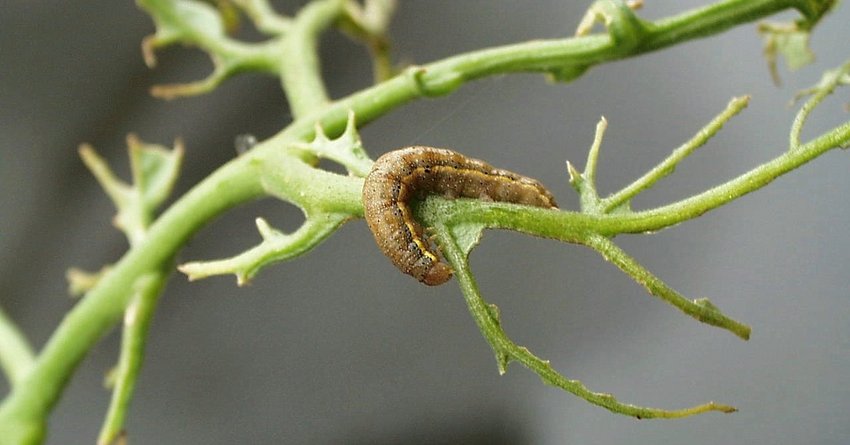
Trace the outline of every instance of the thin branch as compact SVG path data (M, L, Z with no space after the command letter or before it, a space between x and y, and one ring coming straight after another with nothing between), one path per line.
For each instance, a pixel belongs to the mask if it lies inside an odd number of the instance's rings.
M598 165L598 159L605 132L607 128L607 120L602 116L596 126L594 139L588 153L585 167L583 172L580 172L567 160L567 167L570 183L578 193L580 198L580 206L583 212L593 214L599 214L600 201L596 181L596 173Z
M597 124L593 142L589 151L583 175L587 181L591 183L595 189L596 183L596 176L599 153L608 123L604 116L602 116Z
M269 35L279 35L287 33L292 25L291 19L276 12L268 0L233 0L251 19L254 23L257 29Z
M790 8L805 9L806 1L762 0L724 0L705 7L653 22L643 22L643 29L638 40L629 41L627 45L617 45L609 34L598 34L551 40L538 40L480 50L458 55L426 65L410 68L394 78L335 101L326 107L299 118L272 139L279 142L310 139L317 121L331 138L343 132L350 111L354 111L361 126L414 99L448 94L469 81L488 76L519 72L534 72L555 73L561 70L578 67L583 71L595 65L634 56L721 32L732 27L753 21Z
M697 320L707 324L725 329L743 339L748 341L751 331L750 327L723 314L707 299L702 299L691 301L680 294L657 277L617 246L610 239L597 235L591 235L584 240L584 244L600 253L606 260L614 264L637 282L645 287L649 293L661 299Z
M230 38L226 33L224 21L215 9L207 3L166 0L137 0L138 5L147 11L156 24L156 33L145 38L142 43L142 50L146 64L151 68L156 65L155 49L179 42L196 46L207 52L214 63L214 70L206 79L190 83L155 86L151 91L155 96L167 99L183 96L200 94L210 91L232 75L241 71L275 72L275 63L278 59L274 51L277 41L258 43L244 42Z
M73 370L93 344L118 321L130 298L128 290L138 278L164 266L192 234L211 219L235 205L266 194L260 176L264 158L285 149L291 142L309 140L318 121L332 138L344 130L349 112L353 110L361 126L418 97L447 94L468 81L490 75L514 72L545 72L555 74L565 69L583 70L592 65L632 56L719 32L792 7L805 11L812 0L725 0L704 8L652 23L643 23L640 40L617 42L615 33L556 40L528 42L464 54L409 71L383 83L322 107L306 106L300 111L309 110L276 136L217 170L175 203L151 227L145 240L132 248L69 313L54 332L37 361L0 407L0 436L17 443L35 443L43 437L47 413L54 404ZM354 215L362 214L362 203L350 197L359 195L362 179L341 176L332 187L311 191L335 208L344 209ZM632 227L659 225L680 217L677 208L672 216L660 215L643 222L647 215L632 216ZM258 48L259 53L244 65L269 71L268 48ZM284 178L290 182L308 184L317 171L306 168L289 172L300 176ZM610 219L609 228L628 228L629 218ZM823 147L826 141L810 142L823 149L808 159L828 149ZM520 219L533 228L536 221L529 221L527 213ZM162 0L155 0L160 5L168 5ZM799 152L807 153L805 145Z
M123 434L124 424L136 383L143 361L148 330L159 296L164 285L168 274L164 271L157 274L151 274L141 277L135 285L135 294L125 312L122 339L121 352L115 376L112 399L98 439L98 445L112 445Z
M270 263L291 259L304 254L329 236L348 219L348 215L319 213L308 216L304 223L295 232L286 234L271 228L265 220L258 218L256 222L264 240L258 245L233 257L219 260L205 261L196 261L183 264L178 267L179 271L187 275L190 281L196 280L216 275L231 274L236 275L238 285L242 286L248 283L262 267Z
M325 107L329 101L328 94L322 78L317 48L319 34L331 25L343 14L344 0L325 0L309 3L294 19L290 29L282 41L283 51L279 58L279 71L283 88L286 93L292 113L296 118Z
M130 249L124 256L64 318L40 353L38 360L0 406L0 437L9 438L9 443L38 443L45 434L46 415L58 398L70 375L94 343L118 322L132 295L132 287L139 277L161 269L196 230L216 215L234 206L262 195L263 191L256 168L246 157L240 157L228 168L220 169L180 199L180 205L174 205L151 226L146 239Z
M605 408L613 412L642 419L659 418L679 418L712 411L729 413L737 411L733 407L712 402L679 410L666 410L621 403L612 394L593 392L578 380L568 379L556 371L549 362L536 356L526 348L518 345L508 338L501 326L496 308L487 304L481 296L476 282L468 266L467 255L451 234L451 229L444 225L438 225L434 228L443 252L453 268L471 314L486 340L494 350L502 374L508 362L514 360L519 362L541 377L543 381L569 392L591 403Z
M628 201L641 192L649 188L659 180L671 173L678 164L697 149L702 146L721 129L723 125L749 104L749 96L743 96L732 99L723 112L722 112L704 127L691 139L676 149L663 161L632 183L607 198L603 199L601 203L602 212L606 213Z
M830 150L847 146L850 141L850 121L838 126L791 152L787 152L770 161L763 164L738 177L704 192L681 201L651 210L635 213L622 219L614 231L622 233L637 233L658 230L694 218L763 187L785 174L805 164Z
M828 131L793 151L787 151L774 159L758 166L737 177L694 196L668 205L644 211L599 215L576 212L542 209L496 202L486 202L475 200L445 200L431 196L424 203L431 208L427 211L441 213L445 224L470 223L481 224L489 228L507 229L542 237L580 244L584 239L582 234L593 233L608 237L626 233L645 233L658 231L694 218L763 187L783 175L832 150L850 145L850 121Z
M836 69L827 71L817 86L801 92L795 97L795 101L806 94L810 94L813 96L803 104L792 125L789 137L789 150L795 150L799 148L801 144L801 133L804 125L810 114L828 95L832 94L838 86L850 84L850 61Z

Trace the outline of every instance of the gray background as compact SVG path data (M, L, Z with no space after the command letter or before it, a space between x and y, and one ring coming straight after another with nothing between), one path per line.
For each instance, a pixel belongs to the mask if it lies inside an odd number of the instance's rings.
M153 324L147 358L127 425L132 444L328 443L647 444L663 443L846 444L850 439L850 281L847 277L849 154L835 151L754 194L696 220L651 236L624 236L616 240L658 275L690 297L708 296L729 314L753 325L750 342L698 323L643 293L643 289L589 250L509 233L489 232L471 259L486 297L500 306L508 333L569 376L632 403L677 408L715 399L741 408L735 415L710 414L680 421L638 421L610 413L546 385L518 364L500 378L489 348L475 328L455 283L429 289L398 273L377 249L363 221L350 223L306 257L265 270L250 287L237 288L231 276L190 283L177 274L170 283ZM128 1L97 0L62 8L51 2L5 1L0 33L0 299L36 345L41 345L74 302L65 296L64 270L71 265L92 269L118 258L126 248L122 235L110 227L111 205L75 154L79 142L91 142L126 176L125 134L136 131L144 140L167 144L180 135L188 146L185 171L178 184L179 195L234 155L233 136L244 132L268 138L290 120L276 80L254 74L233 79L209 96L164 102L146 95L151 84L199 79L210 67L203 54L178 48L160 52L160 67L150 71L143 65L138 42L153 29L149 18ZM446 146L542 180L565 208L575 208L577 200L567 183L564 159L582 165L598 117L605 114L610 123L598 174L603 191L612 192L649 168L721 110L733 95L753 94L751 108L634 206L644 208L676 200L734 176L784 151L793 111L784 107L790 96L848 58L848 6L825 20L813 39L818 63L793 74L783 71L784 86L772 86L753 25L635 59L596 67L572 85L550 85L539 75L504 76L469 85L451 97L414 103L362 130L372 155L410 144ZM589 1L489 1L403 1L392 29L396 57L422 63L485 46L569 35ZM110 398L100 381L116 359L119 336L114 333L90 351L51 418L49 444L92 444ZM296 228L300 215L291 206L268 200L233 210L200 233L181 254L181 261L229 256L258 242L252 219L263 215L282 228ZM324 68L335 97L367 85L371 72L362 49L334 32L322 41ZM849 97L846 91L815 114L805 133L810 136L849 119L841 104ZM641 14L650 18L665 16L706 2L652 0Z

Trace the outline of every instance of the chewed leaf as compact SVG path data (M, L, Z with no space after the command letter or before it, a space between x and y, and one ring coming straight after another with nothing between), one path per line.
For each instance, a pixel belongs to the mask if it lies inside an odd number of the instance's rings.
M804 17L791 23L763 23L759 25L758 32L762 35L764 42L764 51L774 82L778 84L779 80L777 68L777 56L782 56L785 60L788 67L792 70L798 69L814 61L814 55L809 46L809 38L810 32L837 4L838 0L820 0L816 1L804 1L795 6Z
M153 19L156 26L156 33L143 41L143 51L147 65L152 68L156 63L154 49L164 47L176 43L182 40L191 39L188 28L180 25L181 22L174 21L171 17L181 17L188 24L194 28L203 29L204 33L212 37L224 36L225 26L219 14L211 5L191 0L174 0L171 6L175 14L167 14L163 13L164 8L149 0L141 0L137 2L142 8L146 9Z
M777 66L777 60L780 55L784 59L789 69L795 70L814 62L814 54L809 47L810 30L801 26L798 22L781 24L773 23L764 23L759 26L758 30L764 41L764 53L770 69L771 74L775 82L779 84L779 78Z
M366 152L357 130L354 112L349 112L346 128L342 135L334 139L328 138L321 126L316 123L314 139L308 143L293 144L295 149L304 151L318 157L331 160L343 166L352 176L365 177L372 168L373 162Z
M339 227L349 216L344 214L314 214L308 216L304 223L299 229L292 233L284 233L273 228L263 218L257 218L256 224L262 239L261 243L235 256L220 260L191 262L180 265L178 269L189 277L190 281L217 275L234 274L237 278L237 284L241 286L246 284L263 268L272 263L294 258L308 251L317 245Z
M140 191L145 205L149 210L153 210L163 203L171 192L179 174L184 152L182 141L176 140L174 150L169 150L162 146L153 144L144 144L132 135L128 139L132 171L135 185Z
M179 84L155 86L151 91L154 96L166 99L203 94L212 90L236 72L249 70L277 72L280 56L276 47L265 42L251 43L233 39L226 35L230 20L227 15L235 12L227 7L217 9L203 2L191 0L173 0L167 1L139 0L139 5L149 13L156 25L156 33L143 40L142 49L146 63L150 68L156 65L155 49L179 43L197 47L208 53L214 65L214 71L203 80Z
M105 160L98 155L91 146L86 145L80 146L80 156L112 200L117 210L114 225L125 233L132 245L143 238L156 210L169 195L178 176L183 154L182 144L178 141L172 151L158 145L142 143L135 135L129 135L127 139L133 182L129 184L117 178L107 164Z
M464 252L468 255L471 251L480 241L485 226L478 224L466 223L468 224L459 224L452 227L451 232L454 237L456 242L463 252Z
M798 69L814 61L814 54L809 47L809 32L794 32L784 35L778 37L779 41L778 48L785 59L790 69Z

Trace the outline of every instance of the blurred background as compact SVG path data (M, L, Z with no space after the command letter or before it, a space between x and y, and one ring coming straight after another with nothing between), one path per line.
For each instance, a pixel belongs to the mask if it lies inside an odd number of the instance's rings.
M352 221L306 257L265 269L251 285L240 289L229 275L190 283L176 273L161 300L127 426L132 444L320 443L325 444L655 444L659 443L850 444L850 321L849 155L836 150L761 190L695 220L653 235L617 237L617 242L656 274L690 298L709 296L722 310L754 327L750 342L699 323L655 299L591 250L504 232L488 232L471 260L486 299L500 306L506 332L569 376L630 403L674 409L714 400L739 407L733 415L708 414L678 421L640 421L610 413L547 385L517 363L500 377L490 349L475 327L455 283L430 289L399 273L377 249L364 221ZM127 178L126 133L167 146L180 136L188 148L177 197L235 155L234 136L248 132L264 140L291 121L276 79L255 74L234 78L209 95L171 101L152 99L147 90L154 84L200 79L211 69L204 53L179 47L160 52L157 69L145 68L138 44L154 30L150 18L129 1L98 0L57 7L53 2L12 0L0 11L0 303L39 348L75 302L67 296L64 271L71 266L94 270L119 258L127 247L122 234L111 227L112 205L77 156L78 143L90 142ZM734 95L752 94L752 105L668 178L633 202L638 209L675 201L729 179L783 152L795 110L786 107L790 97L848 58L850 8L845 4L823 22L811 39L817 62L793 74L782 68L782 86L772 84L754 24L637 58L596 67L572 84L548 84L541 75L508 75L469 84L450 97L415 102L361 130L371 156L412 144L448 147L542 180L565 208L578 208L563 161L582 165L600 115L610 121L598 171L602 193L613 192L651 167L718 113ZM401 1L391 32L396 60L421 63L488 46L570 35L590 1L464 1ZM49 444L93 444L110 399L102 378L116 361L120 337L113 331L82 362L50 420ZM265 200L231 211L198 234L178 258L182 261L228 257L260 241L252 220L261 215L281 229L298 227L301 213L287 204ZM337 98L370 84L371 70L365 50L334 31L322 38L323 67L331 93ZM847 120L847 89L816 112L803 135L810 137ZM651 0L640 14L651 19L672 15L709 1ZM281 12L293 13L303 2L278 2Z

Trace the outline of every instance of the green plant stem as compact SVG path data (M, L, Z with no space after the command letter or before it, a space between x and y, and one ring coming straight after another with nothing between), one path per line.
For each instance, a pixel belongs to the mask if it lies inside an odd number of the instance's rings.
M296 17L283 41L283 50L279 68L282 84L287 96L292 114L297 118L326 106L329 101L328 94L322 79L317 49L319 34L344 13L343 0L325 0L308 4Z
M607 121L603 116L597 124L593 142L589 151L583 175L585 181L587 181L595 191L596 185L596 176L599 154L602 143L607 126Z
M718 310L706 299L691 301L680 294L654 275L637 261L617 246L608 238L593 234L583 239L582 244L592 248L601 254L607 261L611 262L646 288L650 294L659 298L680 310L684 313L704 323L725 329L745 340L749 339L751 331L750 327L726 316Z
M125 313L122 337L121 353L116 371L112 398L109 409L98 439L98 445L110 445L116 443L117 438L123 433L123 426L135 386L143 361L148 329L156 307L158 299L169 273L163 271L146 275L140 278L134 286L135 293Z
M764 0L733 0L718 2L668 18L658 20L654 25L666 31L659 34L658 28L647 37L647 46L652 49L668 46L681 40L703 37L714 33L716 29L727 29L744 21L748 22L757 20L766 16L787 8L794 8L811 20L817 20L822 11L819 6L832 2L820 0L811 2L807 0L782 0L778 1Z
M765 186L782 175L795 169L830 150L850 145L850 122L846 122L792 151L787 152L735 178L701 193L675 203L644 211L620 214L592 215L575 212L533 208L495 202L483 202L476 200L446 200L430 196L425 202L431 208L425 211L439 213L445 222L450 225L461 223L481 224L487 227L513 230L537 236L581 244L588 232L608 237L628 233L644 233L658 231L696 217Z
M779 177L803 165L830 150L850 144L850 121L836 127L813 140L800 146L797 150L785 153L768 162L761 165L738 177L690 198L665 206L643 212L639 212L626 218L613 229L623 233L637 233L657 230L695 217L763 187Z
M600 149L607 126L607 121L603 116L597 124L593 141L590 149L589 149L584 172L579 172L568 160L566 165L570 183L578 193L580 198L580 207L582 212L594 214L600 213L599 205L600 201L597 190L596 181L596 173Z
M750 22L793 7L803 8L803 1L776 0L725 0L706 7L655 22L647 22L643 31L629 45L615 45L609 35L599 34L552 40L538 40L465 53L423 66L411 67L396 77L333 102L326 107L299 118L273 138L279 141L303 140L313 136L314 123L319 122L329 136L334 137L343 132L349 111L354 111L361 126L414 99L449 94L466 82L487 76L516 72L555 72L572 66L587 67L660 49L692 39L719 33L734 26ZM623 48L632 48L628 53Z
M291 21L288 17L278 14L267 0L234 0L253 21L257 29L269 35L278 35L286 33L292 25Z
M29 372L0 406L0 436L11 443L37 443L43 438L46 415L55 402L73 370L91 346L117 323L130 298L129 290L139 277L158 269L168 262L192 233L223 211L264 194L254 162L264 152L279 150L294 141L306 141L312 136L317 122L333 137L344 131L349 111L353 111L362 125L417 97L447 94L467 81L490 75L523 71L554 72L569 66L583 67L635 55L722 31L791 7L804 8L806 1L752 0L725 0L706 8L647 25L639 40L620 46L608 35L593 35L559 40L537 41L467 53L425 66L411 69L399 76L321 108L310 105L298 106L300 111L311 110L256 150L256 156L243 156L223 166L179 200L153 224L145 241L132 248L66 317L55 331ZM721 194L735 192L727 185L724 190L707 192L701 198L652 213L643 213L624 218L595 218L609 233L652 230L695 216L728 201ZM553 212L539 222L522 216L515 221L527 223L518 229L525 232L539 231L552 237L564 229L557 217L555 226L542 227L538 225L560 213ZM782 173L792 168L788 162L780 160L767 165L764 172L752 175L754 180L769 182L771 173ZM343 196L358 195L362 180L347 177L339 181L344 190ZM799 149L808 160L820 153L812 153L827 142L819 139ZM486 219L497 206L476 210L476 217ZM746 193L760 187L737 183ZM362 203L351 202L347 206L362 209ZM330 195L339 191L329 186L325 192ZM595 219L582 215L579 219L590 221Z
M0 364L7 376L11 387L16 386L23 378L31 368L35 360L32 349L24 336L15 324L6 314L4 310L0 307Z
M169 26L169 30L166 39L177 39L197 46L210 54L215 54L224 59L242 58L246 61L250 61L250 66L264 71L270 69L266 57L264 45L260 44L247 43L230 38L223 33L223 29L208 29L212 24L204 19L194 7L187 14L186 5L172 0L137 0L138 5L148 10L151 15L162 21L162 25ZM173 34L179 30L179 36ZM145 54L149 58L152 54ZM148 59L149 63L154 61Z
M9 438L8 443L39 443L43 437L46 415L58 398L65 383L73 370L93 344L118 322L131 296L134 284L140 277L164 267L169 264L174 254L197 229L228 208L262 195L263 191L256 168L247 157L242 157L218 170L183 197L152 225L145 241L132 248L65 317L39 355L31 370L0 406L0 437Z
M748 105L749 96L733 98L725 110L704 127L691 139L679 147L669 156L645 174L621 190L602 200L600 204L602 212L608 212L628 201L641 192L649 188L659 180L671 173L678 164L697 149L702 146L721 129L726 122Z
M331 234L351 216L344 214L328 214L321 213L309 215L299 229L290 234L285 234L270 228L264 220L259 219L257 223L263 233L263 242L259 245L245 251L234 257L216 261L194 262L183 264L178 267L181 272L187 275L190 281L227 273L235 273L237 278L237 284L241 286L247 284L260 269L264 265L274 261L281 261L293 258L307 252Z
M733 407L712 402L679 410L668 410L625 404L618 401L612 394L593 392L579 381L566 378L555 370L548 361L535 356L526 348L518 345L508 338L501 326L496 308L487 304L482 297L468 266L466 253L458 244L449 227L438 222L433 228L440 241L441 249L447 260L451 263L471 314L485 338L493 349L499 363L500 372L504 372L508 362L512 360L518 361L541 377L545 382L558 387L590 402L614 412L638 418L679 418L712 411L729 413L737 410Z
M829 95L841 84L850 84L850 60L840 67L826 72L817 86L804 92L798 93L797 98L805 94L811 93L812 97L805 102L792 124L789 136L789 150L795 150L799 148L801 144L801 135L803 127L811 112Z

